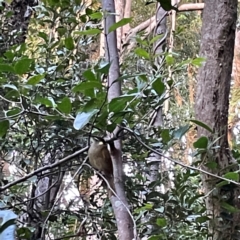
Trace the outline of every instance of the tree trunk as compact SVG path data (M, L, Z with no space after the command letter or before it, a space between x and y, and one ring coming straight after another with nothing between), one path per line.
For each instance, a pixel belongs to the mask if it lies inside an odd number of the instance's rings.
M125 192L124 191L123 176L122 157L121 140L117 140L115 143L115 147L111 147L111 156L113 164L114 179L114 183L117 196L113 195L110 198L116 219L117 226L118 230L118 240L132 240L134 237L136 240L136 231L134 234L134 224L130 215L130 212ZM116 21L114 13L115 13L115 7L114 0L103 0L102 3L103 11L106 12L104 21L105 45L106 53L105 51L106 60L111 63L109 70L108 79L108 84L109 88L108 93L108 99L109 103L113 98L119 97L121 94L121 85L120 81L116 81L120 75L120 71L119 58L117 46L117 38L116 31L109 32L109 27L113 25Z
M206 0L203 15L203 24L202 31L200 55L206 58L206 61L199 70L196 97L195 103L196 119L206 124L214 130L213 134L205 129L198 127L198 137L203 136L207 136L211 144L215 139L214 148L209 150L208 155L203 159L202 166L204 169L217 174L222 175L228 172L237 170L230 166L233 162L231 158L228 146L227 136L229 97L234 45L235 31L237 16L237 0L216 1ZM239 201L238 197L240 189L232 184L225 185L219 188L216 188L217 179L206 175L201 175L206 196L206 204L208 216L212 219L209 223L209 239L219 240L222 239L240 239L238 228L240 224L239 214L234 211L230 213L230 204L239 209ZM206 165L214 161L218 167L209 169Z

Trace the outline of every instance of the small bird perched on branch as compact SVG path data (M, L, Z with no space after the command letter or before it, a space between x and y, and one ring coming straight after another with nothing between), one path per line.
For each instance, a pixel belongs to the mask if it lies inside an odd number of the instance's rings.
M98 170L103 173L104 176L108 182L111 188L115 191L114 181L113 172L113 166L111 156L106 143L103 139L98 138L94 137L95 138L91 138L91 144L89 149L88 152L89 161L92 167ZM110 197L112 194L112 192L110 188Z

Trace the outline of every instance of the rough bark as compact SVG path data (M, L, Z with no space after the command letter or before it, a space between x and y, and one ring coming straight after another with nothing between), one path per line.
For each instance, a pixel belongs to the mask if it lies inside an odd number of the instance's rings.
M232 163L228 147L227 136L229 97L233 55L234 43L237 14L237 0L216 1L206 0L203 15L203 21L201 41L200 56L205 57L206 61L199 70L195 104L196 119L203 122L213 129L213 134L205 129L198 127L198 137L203 136L207 136L211 142L216 140L214 146L218 147L211 150L211 157L204 158L202 164L203 168L216 174L222 175L227 172L237 170L230 166ZM216 184L218 180L203 174L202 178L206 199L207 212L212 219L209 224L209 239L217 240L224 239L240 239L238 230L240 222L239 213L231 213L221 206L227 203L239 209L239 188L230 184L220 188L216 188ZM205 164L211 161L217 162L217 167L214 169L208 169Z

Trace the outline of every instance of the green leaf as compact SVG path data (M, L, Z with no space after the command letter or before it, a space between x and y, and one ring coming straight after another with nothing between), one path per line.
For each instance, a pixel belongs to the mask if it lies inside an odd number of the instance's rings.
M227 210L231 213L236 213L240 211L240 210L229 204L225 202L221 202L220 204L222 208L223 208Z
M210 219L206 216L200 216L202 217L197 217L195 221L202 224L203 223L207 223L209 220Z
M205 149L207 149L208 143L208 138L204 136L202 137L201 137L196 141L193 143L194 148Z
M148 52L145 52L147 51L141 48L137 48L136 50L135 48L135 53L139 56L144 58L148 60L150 59L150 56Z
M83 112L89 112L93 110L93 109L97 109L99 106L99 100L95 98L92 98L91 100L86 103L83 109Z
M4 137L6 134L10 126L9 121L7 120L2 120L4 121L0 121L0 137Z
M92 111L88 112L84 112L78 113L74 121L74 125L73 125L76 130L78 130L82 129L85 125L89 123L91 118L97 113L98 113L99 110L97 109L93 109Z
M208 126L204 123L200 121L192 119L188 120L198 125L199 126L203 127L204 128L210 132L213 133L213 130Z
M179 128L178 129L173 131L173 138L180 140L188 131L191 127L190 125L187 125L183 126Z
M195 59L191 61L191 65L192 64L196 66L200 66L198 67L202 66L202 65L206 60L206 58L195 58Z
M165 59L168 66L170 66L174 64L175 60L175 58L171 55L168 54Z
M217 168L218 164L214 161L209 161L204 165L206 166L210 169L214 170L215 169Z
M229 184L229 182L224 180L225 181L222 181L216 184L216 187L219 188L221 187Z
M128 102L134 98L135 97L135 93L134 95L125 95L115 98L113 98L109 104L109 111L112 112L116 113L120 112L126 108L127 104L127 102Z
M72 108L72 104L69 98L68 97L64 97L62 100L57 106L60 111L66 114L70 114Z
M21 109L16 107L12 108L11 110L7 111L6 115L9 117L11 117L17 115L21 112Z
M171 138L170 134L169 129L163 129L161 133L161 135L163 143L165 143L165 144L169 142L171 139Z
M9 90L5 95L4 97L9 100L12 101L19 102L20 101L19 97L20 95L18 91L14 90Z
M14 67L16 73L20 75L25 73L29 71L30 66L33 61L32 59L29 59L25 58L27 59L22 59L17 62Z
M44 32L39 32L38 34L40 38L41 36L42 40L43 38L44 40L47 44L48 40L48 35Z
M65 47L69 50L73 50L74 48L74 41L72 37L69 37L65 39Z
M231 180L238 182L239 182L239 173L233 172L229 172L225 174L224 173L224 177Z
M157 217L156 224L161 227L165 227L167 224L167 222L165 218L158 218Z
M92 70L91 69L87 69L87 70L83 72L83 75L87 80L92 81L97 81L96 77Z
M59 36L62 36L60 37L64 36L67 31L67 29L66 28L61 26L62 27L58 27L57 30L58 34L59 32Z
M96 35L101 33L103 31L99 29L87 29L89 30L81 31L74 31L74 34L83 35Z
M102 19L103 16L101 12L96 12L94 13L89 15L91 19Z
M9 72L14 73L14 68L12 66L5 64L0 64L0 72Z
M109 70L109 69L111 65L110 63L105 61L101 61L98 68L95 68L95 71L98 72L105 74L108 74Z
M45 74L38 74L40 75L36 75L29 78L27 84L31 85L35 85L39 83L43 78L44 80Z
M153 89L157 92L157 93L160 97L164 92L165 90L165 86L164 84L161 80L161 78L157 78L152 84Z
M55 104L53 100L49 98L37 97L36 96L35 102L38 103L42 104L48 107L52 107L56 105Z
M122 19L116 23L114 23L111 27L110 25L108 33L112 33L111 32L116 30L116 29L125 25L131 22L132 18L124 18Z
M179 10L175 7L171 5L171 0L157 0L157 2L159 2L161 6L165 11L169 11L173 9L174 10L178 11Z
M91 89L94 89L95 88L100 90L102 88L102 84L100 82L96 81L90 81L92 82L87 81L89 82L83 82L74 87L72 91L75 93L79 92L83 92L84 94L85 90Z
M148 211L153 209L153 204L149 203L146 203L145 205L137 209L135 209L134 213L139 213L143 211L147 211L146 210Z

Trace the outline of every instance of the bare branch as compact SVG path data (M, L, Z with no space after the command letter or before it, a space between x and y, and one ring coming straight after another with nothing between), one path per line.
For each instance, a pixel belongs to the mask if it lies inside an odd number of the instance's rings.
M34 176L44 171L55 168L55 167L59 166L64 163L75 157L84 152L87 151L88 147L86 147L82 149L60 160L52 164L48 165L47 165L36 170L30 173L25 176L24 177L12 182L1 187L0 188L0 192L1 192L17 184L21 183Z

